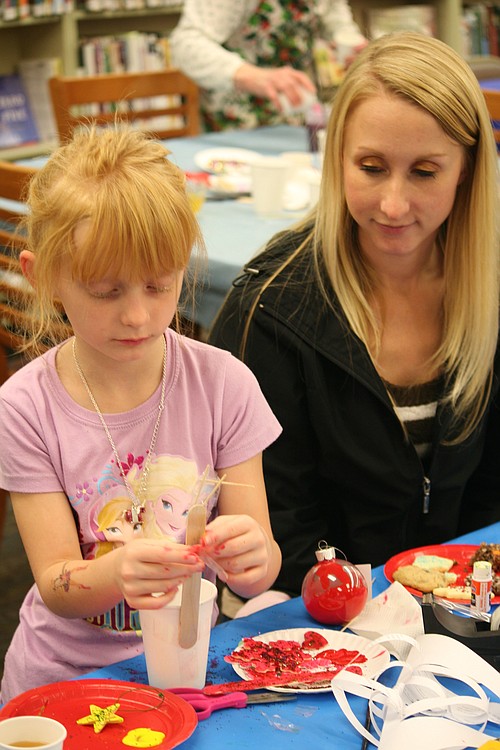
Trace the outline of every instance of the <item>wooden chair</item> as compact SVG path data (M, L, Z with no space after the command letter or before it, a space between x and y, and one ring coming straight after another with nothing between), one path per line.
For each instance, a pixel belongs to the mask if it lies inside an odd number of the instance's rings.
M483 90L483 94L485 98L492 123L495 139L498 144L500 144L500 90Z
M0 384L6 381L12 371L11 358L24 342L20 332L25 322L24 316L18 307L24 288L20 267L16 258L25 243L22 237L17 231L17 226L22 214L17 204L22 201L24 192L28 182L35 173L35 169L0 161ZM2 538L6 512L7 492L0 488L0 539Z
M27 326L27 315L23 312L26 302L34 294L22 275L18 255L26 243L18 227L23 214L22 206L25 192L29 181L36 173L36 169L0 160L0 386L22 362L22 357L19 352L24 343L23 333ZM0 541L5 521L7 492L0 488ZM71 335L71 328L64 326L63 335Z
M177 69L166 69L159 71L111 74L81 77L55 77L48 81L60 142L69 139L74 129L80 125L91 122L104 126L113 123L119 112L119 119L137 123L141 128L154 133L158 139L195 135L200 132L199 102L199 89L194 82Z

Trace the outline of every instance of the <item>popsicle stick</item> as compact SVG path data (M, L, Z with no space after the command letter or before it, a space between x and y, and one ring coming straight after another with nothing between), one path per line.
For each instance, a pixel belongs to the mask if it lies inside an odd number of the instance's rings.
M183 648L190 648L196 643L198 630L199 607L201 583L201 572L193 574L183 583L179 619L179 645ZM186 545L199 544L204 532L206 524L206 509L204 505L197 503L188 510L186 533Z

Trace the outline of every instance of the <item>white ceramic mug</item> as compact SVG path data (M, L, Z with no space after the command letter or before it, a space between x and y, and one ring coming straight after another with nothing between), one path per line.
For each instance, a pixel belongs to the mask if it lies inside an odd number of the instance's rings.
M281 215L283 208L283 198L285 186L290 172L290 163L282 157L268 156L263 156L251 162L252 195L255 212L265 218L276 218Z

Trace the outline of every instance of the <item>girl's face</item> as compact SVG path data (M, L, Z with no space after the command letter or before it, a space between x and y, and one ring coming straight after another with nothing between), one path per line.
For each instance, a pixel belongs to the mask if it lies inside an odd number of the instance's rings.
M141 359L171 323L176 311L182 284L183 271L167 272L159 278L149 278L136 282L127 281L115 274L87 284L71 279L69 273L65 273L63 268L57 292L76 335L89 349L119 362L127 362ZM77 248L86 231L83 223L75 231L75 241Z
M424 257L432 250L438 230L450 213L464 169L464 153L462 147L448 138L438 123L429 113L397 96L382 93L363 101L353 109L346 123L343 159L343 175L347 206L358 227L360 246L367 259L374 263L390 257Z

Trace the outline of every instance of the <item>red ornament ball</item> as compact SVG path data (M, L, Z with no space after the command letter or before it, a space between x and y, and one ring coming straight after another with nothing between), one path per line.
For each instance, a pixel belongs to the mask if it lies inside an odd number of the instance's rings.
M318 561L305 576L301 593L304 604L308 612L316 621L327 624L345 624L359 614L365 606L368 592L365 580L358 568L344 559L334 558Z

